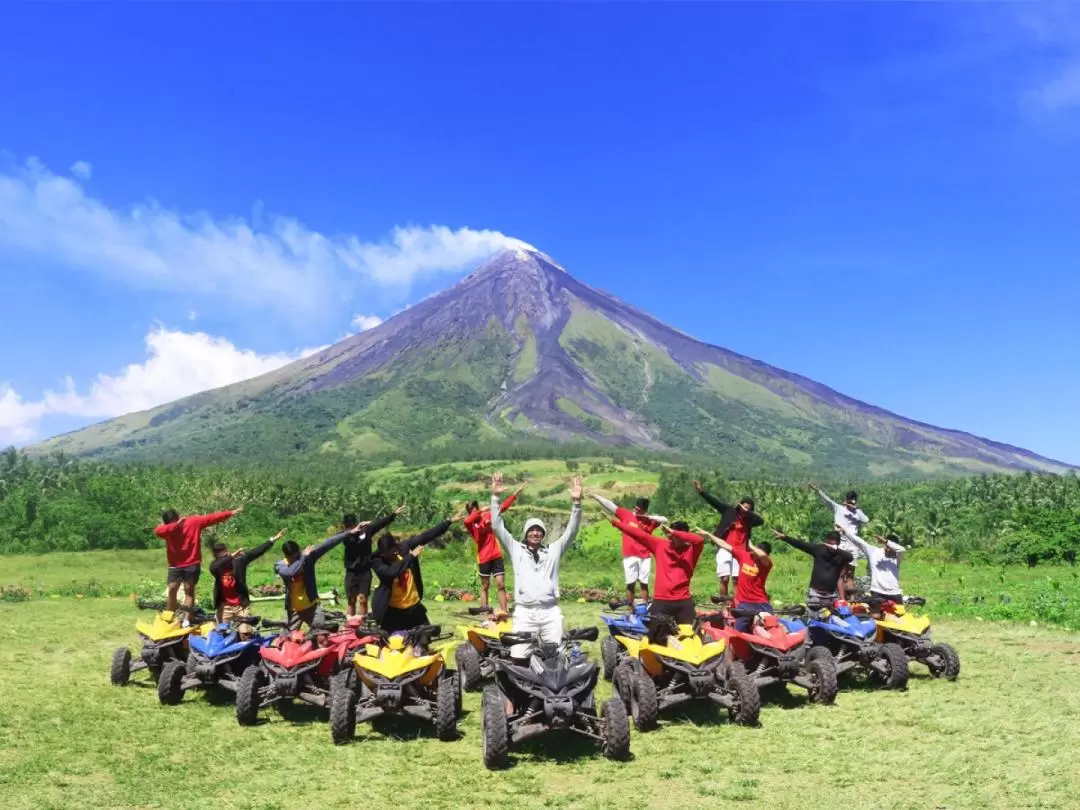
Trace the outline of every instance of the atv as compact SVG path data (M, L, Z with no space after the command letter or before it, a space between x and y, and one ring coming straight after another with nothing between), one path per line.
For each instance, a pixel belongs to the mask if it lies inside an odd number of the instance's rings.
M625 613L618 615L600 614L610 633L601 640L601 655L603 666L603 678L611 682L620 659L626 656L625 649L616 639L620 635L640 638L648 632L643 619L648 615L648 606L644 604L631 605L626 601L614 600L608 604L612 611L622 608L628 608Z
M190 651L186 661L172 660L165 664L158 680L158 698L163 705L175 705L181 702L186 691L195 688L215 686L236 693L244 670L260 661L259 650L273 639L255 633L245 640L240 637L240 628L246 625L254 629L261 623L261 617L247 616L218 624L206 636L192 635L189 639Z
M809 662L820 656L831 655L838 675L858 668L867 673L876 682L890 689L905 689L908 678L908 665L903 649L895 643L879 643L875 620L857 615L846 601L836 600L831 608L823 607L811 610L808 623L811 646L806 658Z
M461 687L466 691L474 691L479 688L482 682L493 675L494 669L493 661L507 652L500 639L501 634L510 632L513 624L508 618L500 620L494 619L491 607L469 607L468 612L472 616L485 615L493 618L486 618L480 623L457 628L467 642L458 644L455 650L455 661L461 681Z
M335 679L330 708L330 726L333 743L340 745L353 740L357 722L368 722L387 714L406 714L432 722L441 741L449 741L457 738L457 722L461 715L461 687L456 673L446 667L443 650L431 650L431 642L451 638L450 634L443 635L439 625L424 625L402 632L375 631L375 638L356 651L348 668L341 671Z
M528 664L523 664L507 655L494 661L495 684L485 687L482 699L483 762L489 770L507 765L509 748L522 741L557 730L568 730L600 743L602 754L609 759L628 759L630 752L630 729L625 707L617 697L603 702L599 715L596 710L594 691L599 673L596 664L589 661L580 649L580 641L595 641L600 634L596 627L569 630L560 644L542 642L534 633L506 633L501 636L503 646L528 645Z
M730 608L724 624L704 623L703 628L707 635L714 639L726 638L730 659L740 661L759 689L780 683L791 683L806 689L811 703L833 704L837 693L837 675L835 663L831 656L818 655L808 659L807 626L793 617L806 615L806 608L800 604L779 609L771 613L737 608ZM753 624L750 632L739 632L734 624L737 618L753 618ZM713 597L714 604L725 600L720 597Z
M932 676L936 678L944 677L952 681L957 679L960 669L960 659L955 649L946 643L934 643L931 633L929 617L907 612L907 606L925 606L925 599L920 597L906 597L901 602L866 598L865 603L877 616L877 640L881 643L895 643L903 650L909 661L916 661L927 666Z
M339 631L336 624L329 622L306 631L300 630L289 631L259 649L259 663L244 670L236 690L236 718L240 725L255 725L259 710L264 707L297 699L314 706L325 708L331 705L334 677L347 664L352 652L377 639L356 619L350 619L346 629ZM287 623L263 620L263 628L280 628L287 631Z
M620 662L614 676L615 691L622 699L639 731L652 730L657 726L660 712L673 706L697 699L707 699L727 709L731 720L743 725L756 725L760 710L760 698L757 687L740 662L728 660L726 637L704 640L702 626L707 623L723 623L723 613L698 615L694 624L677 624L671 616L649 614L644 619L649 632L645 637L615 636L628 655Z
M165 603L139 600L136 605L142 610L158 611L151 622L141 620L136 623L136 630L142 640L139 659L133 663L130 649L126 646L115 649L111 660L110 681L114 686L125 686L133 673L146 669L154 681L158 681L163 667L172 660L185 661L189 653L188 640L189 636L206 632L212 627L212 619L199 608L178 607L176 611L165 610ZM185 627L177 615L189 614L189 626Z

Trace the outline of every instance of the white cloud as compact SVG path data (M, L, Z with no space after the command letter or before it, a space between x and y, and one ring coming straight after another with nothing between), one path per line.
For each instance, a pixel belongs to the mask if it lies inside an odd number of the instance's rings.
M358 314L352 320L352 325L357 332L362 332L376 327L382 323L383 319L375 315Z
M1080 62L1068 66L1052 79L1037 87L1029 95L1028 100L1033 103L1040 109L1050 112L1058 112L1080 106Z
M92 177L92 164L86 161L78 160L70 167L70 171L73 176L82 180L87 181Z
M115 375L99 374L87 393L81 395L69 377L62 392L47 391L36 401L25 401L8 385L0 385L0 445L26 442L36 437L39 423L47 415L60 415L91 418L109 418L144 410L196 393L265 374L318 351L325 347L265 355L236 347L228 340L198 332L171 331L158 326L146 336L146 358L144 362L131 364Z
M48 268L85 270L144 286L229 299L253 308L271 307L294 316L324 317L326 308L364 286L385 288L403 299L418 276L467 270L504 248L523 247L525 243L492 230L451 229L444 226L395 228L385 242L366 242L356 235L326 236L289 217L259 214L256 223L240 218L216 218L205 212L185 213L171 210L152 200L121 210L87 194L77 178L89 176L90 165L81 161L71 168L76 179L55 175L34 158L0 173L0 255L26 257Z

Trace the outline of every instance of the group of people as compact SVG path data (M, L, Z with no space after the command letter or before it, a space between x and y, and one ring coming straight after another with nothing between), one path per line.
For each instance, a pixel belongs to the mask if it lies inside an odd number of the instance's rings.
M513 629L517 632L536 632L544 641L561 642L564 620L558 604L560 561L577 536L581 518L583 489L581 476L573 478L568 493L573 504L567 524L558 539L547 543L548 528L540 518L526 518L519 541L502 520L525 487L524 483L502 502L503 478L499 472L492 477L490 506L471 500L461 512L417 535L400 540L387 529L406 509L401 505L383 518L362 522L353 514L344 515L342 531L303 551L292 539L284 542L274 570L284 583L286 613L290 629L324 624L315 570L318 560L339 544L344 544L345 588L349 616L367 616L373 575L379 580L369 608L379 626L392 633L428 623L419 558L425 546L443 535L456 522L462 522L474 542L481 585L481 606L488 607L493 580L498 599L497 619L509 615L505 560L509 559L514 581ZM716 570L722 595L734 580L734 606L744 613L772 610L766 584L773 565L769 541L754 542L752 530L765 524L750 497L733 504L724 503L694 481L696 492L721 515L713 533L649 512L649 499L641 498L628 510L599 495L591 495L620 531L627 598L632 605L639 589L652 614L667 615L682 624L692 623L696 612L689 585L707 542L716 547ZM773 530L775 537L813 558L806 600L809 608L825 606L854 593L856 560L868 561L872 597L902 599L898 569L905 550L894 537L878 537L881 547L864 541L858 532L869 520L859 507L857 493L851 490L839 504L813 484L809 485L833 511L835 528L816 544ZM179 588L183 585L185 605L193 609L201 567L201 531L241 513L238 509L205 515L180 516L175 510L166 511L155 533L166 542L168 610L176 610ZM214 579L213 596L217 621L234 621L247 616L251 600L246 577L247 567L282 539L284 530L254 548L229 551L224 542L213 543L210 571ZM740 617L736 629L749 631L752 618ZM649 579L655 571L655 581L650 598Z

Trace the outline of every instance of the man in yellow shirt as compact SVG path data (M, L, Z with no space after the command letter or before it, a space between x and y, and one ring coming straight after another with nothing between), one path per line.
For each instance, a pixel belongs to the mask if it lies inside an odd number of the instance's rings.
M290 630L298 630L305 623L312 627L323 624L324 620L315 577L315 565L320 558L350 535L359 534L369 525L365 522L327 539L316 546L307 548L302 555L299 546L295 541L286 541L281 548L286 559L275 562L275 570L282 579L285 587L285 608Z

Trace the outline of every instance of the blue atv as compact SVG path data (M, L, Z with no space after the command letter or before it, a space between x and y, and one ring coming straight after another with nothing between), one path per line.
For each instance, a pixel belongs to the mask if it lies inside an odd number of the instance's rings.
M872 680L889 689L905 689L908 678L907 658L902 648L895 643L878 643L877 638L877 624L873 619L854 612L847 602L838 600L830 607L817 607L810 610L807 623L811 647L807 655L808 662L818 656L829 655L834 659L837 675L858 668L869 674Z
M631 607L627 601L614 601L608 604L612 610L627 608L627 612L616 615L601 614L601 618L608 627L609 633L601 642L601 650L603 678L611 682L620 658L625 655L625 648L616 640L616 636L639 638L647 635L648 629L644 620L648 613L648 604L638 604Z
M189 639L189 654L186 662L175 660L168 663L162 670L158 683L158 695L161 705L175 705L180 703L186 690L202 687L215 686L235 693L243 672L248 666L258 663L260 648L270 643L276 636L261 636L256 629L261 622L261 617L249 616L217 624L207 636L192 634ZM245 625L253 630L247 639L240 637L240 628Z

